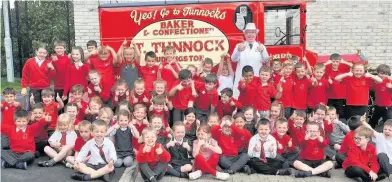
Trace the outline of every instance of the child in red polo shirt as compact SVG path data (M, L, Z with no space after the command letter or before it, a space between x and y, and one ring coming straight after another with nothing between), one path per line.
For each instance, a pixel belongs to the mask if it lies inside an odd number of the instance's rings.
M147 113L147 109L145 105L141 104L136 104L134 107L133 113L133 117L132 121L131 121L140 134L141 132L142 134L143 129L149 127L149 123L147 119L146 120ZM132 138L132 144L134 149L134 153L137 155L138 150L140 147L140 143L138 142L138 138L135 138L133 135Z
M282 61L281 63L280 59L273 59L272 63L271 61L271 66L272 70L271 77L269 81L269 83L273 84L276 87L280 80L282 76Z
M49 60L53 62L52 63L56 71L56 74L54 78L54 91L56 96L58 92L60 96L60 97L64 96L63 92L64 92L68 69L63 69L70 67L72 62L71 61L70 57L65 53L66 48L66 44L65 41L59 40L54 42L54 49L55 53L53 54ZM83 77L79 77L81 81Z
M319 104L327 104L327 95L328 89L332 81L324 77L325 69L325 68L324 64L318 63L314 66L314 74L311 79L312 83L312 85L309 91L308 96L307 106L309 111L314 111L314 108Z
M172 131L171 130L168 123L169 117L169 113L170 115L168 108L165 103L166 99L163 95L159 95L152 98L152 104L149 109L149 116L151 116L155 115L160 116L163 120L164 127L166 132Z
M89 61L91 65L91 69L93 69L97 71L101 77L102 79L102 86L110 90L114 84L115 79L114 74L113 66L118 64L118 62L117 53L110 46L106 46L99 49L98 50L98 56L94 56L94 55L89 57Z
M238 154L245 153L247 153L248 149L248 145L252 135L246 128L244 128L245 124L245 117L243 113L241 112L237 112L233 117L235 126L239 128L244 129L245 129L241 136L236 136L234 137L234 141L238 148Z
M157 133L157 143L161 143L159 144L165 145L168 140L170 140L171 137L172 139L172 135L167 131L166 130L164 126L163 119L161 116L156 115L152 115L151 117L150 115L150 122L149 126L155 129Z
M73 103L67 103L69 104L65 105L64 110L65 112L63 113L67 113L70 118L71 122L71 124L75 130L74 126L79 124L81 121L82 120L78 120L77 116L78 112L78 108L77 104Z
M246 66L244 66L242 70L242 74L243 78L239 81L238 85L238 89L240 93L238 97L238 101L241 102L244 107L249 106L253 106L254 99L252 94L254 93L252 89L253 88L252 86L257 79L255 79L254 75L254 71L252 67L248 65Z
M262 67L259 72L259 78L255 80L254 84L251 86L253 90L253 93L254 97L252 98L254 101L254 109L260 114L260 118L269 118L269 112L271 105L271 98L281 99L280 98L283 90L281 84L278 84L277 89L271 84L267 82L270 78L271 70L269 67Z
M280 83L282 87L283 90L282 91L281 98L277 100L281 102L282 102L283 105L285 109L285 115L284 113L285 118L289 118L292 115L293 111L292 106L293 108L293 69L294 65L292 61L286 60L288 61L283 62L283 71L282 69L283 74L278 83L273 83L276 85Z
M361 126L355 130L354 141L355 139L355 145L351 147L348 151L348 155L347 159L343 162L343 169L345 169L345 175L350 178L354 178L357 181L379 181L388 177L384 174L377 175L380 169L380 166L377 160L377 154L375 146L369 143L371 139L372 133L373 135L373 130L365 126Z
M209 74L204 77L204 82L200 82L196 81L194 82L195 86L195 90L196 90L198 95L195 100L196 115L197 119L201 121L202 123L206 123L209 115L214 112L215 112L215 109L218 104L218 93L216 87L215 88L218 79L216 75L214 74Z
M157 78L164 80L167 82L167 90L169 90L169 91L176 85L175 82L179 77L179 73L181 69L181 67L175 57L176 49L172 46L167 46L164 48L164 52L165 60L163 60L159 66L158 71Z
M197 135L198 139L193 142L193 147L194 167L195 172L189 173L189 180L195 180L201 177L203 173L208 173L212 175L217 179L222 180L227 180L231 176L227 173L220 172L216 170L218 163L219 159L219 155L222 154L222 150L218 144L217 141L212 138L211 127L207 125L201 125L197 130Z
M276 121L280 118L284 118L284 111L283 104L277 101L275 101L271 103L271 106L269 112L269 118L266 118L269 120L271 133L272 134L276 132L276 128L275 125Z
M142 132L142 136L144 143L139 147L139 151L136 156L136 160L138 161L141 174L142 178L147 181L155 182L162 179L165 174L168 167L168 163L170 162L171 157L169 152L165 148L161 143L157 143L157 134L155 129L151 128L145 128Z
M65 77L64 90L62 98L65 100L68 98L69 90L73 88L74 86L79 84L81 85L85 88L87 88L88 82L88 74L90 70L90 66L89 64L84 62L84 56L83 49L79 46L72 48L71 57L71 62L66 69L62 68L64 70L66 70Z
M28 59L24 65L22 72L21 85L22 88L21 93L25 97L27 93L27 87L29 87L31 92L34 96L35 102L37 103L42 101L41 92L44 88L49 88L51 84L50 79L57 73L53 65L50 61L46 59L47 54L46 46L40 45L36 51L36 57Z
M149 92L145 89L145 82L141 79L139 79L134 82L134 90L132 91L130 96L131 102L134 105L139 104L143 104L147 106L149 106L150 102L150 96Z
M128 44L127 40L124 40L117 53L119 61L118 63L114 65L114 72L116 80L125 80L126 83L128 88L133 89L134 83L134 81L138 78L138 74L140 74L140 51L133 40L131 42L128 47L127 43Z
M362 115L368 111L369 90L373 81L380 84L383 80L378 76L373 75L369 73L365 73L365 67L363 63L358 62L353 65L351 72L346 73L336 76L335 79L336 81L341 82L346 85L346 90L347 96L346 100L345 115L346 119L348 119L352 116L357 115Z
M389 66L385 64L382 64L377 67L377 71L378 75L383 81L383 82L377 84L373 84L372 87L375 92L375 110L369 123L374 129L377 125L379 120L381 117L384 124L385 120L392 119L392 80L387 77L391 75L391 71Z
M125 80L122 79L117 81L116 82L114 89L112 93L112 99L111 104L112 108L117 108L118 104L124 100L129 102L130 100L130 92L128 88L127 84Z
M71 168L73 168L73 166L75 163L75 159L80 151L81 149L88 140L92 139L92 136L90 136L91 132L91 123L85 119L78 124L79 132L79 137L76 139L75 144L73 149L75 153L74 154L73 156L69 156L66 158L66 162L67 162L65 166ZM89 160L90 156L89 154L84 161L86 162Z
M4 100L1 104L0 106L2 115L1 125L2 127L6 125L10 126L14 126L15 124L13 121L14 113L19 109L21 109L21 105L20 103L16 101L16 92L13 88L7 87L3 90L3 95L2 95ZM5 135L1 135L1 145L2 149L8 149L9 147L9 141L7 136Z
M91 70L89 73L89 77L90 83L87 88L88 96L90 98L95 97L93 96L98 96L105 102L109 101L110 93L111 85L109 88L108 84L105 84L104 85L103 80L100 74L97 70Z
M225 88L220 92L221 94L221 98L218 102L218 104L216 108L216 111L219 117L220 118L221 118L226 115L233 115L233 112L237 110L242 108L242 103L232 97L233 95L233 90L230 88Z
M57 119L58 115L58 111L62 109L64 106L64 104L59 94L60 93L57 93L56 100L57 102L54 101L54 91L50 88L49 88L42 90L42 94L41 92L42 98L42 104L44 107L44 112L51 117L51 123L48 128L48 132L49 136L53 133L56 127ZM31 105L34 105L34 95L32 94L30 98L30 101Z
M324 137L320 135L320 128L318 123L312 122L308 122L306 126L306 133L305 137L301 140L299 144L301 148L300 156L300 160L296 160L293 165L297 170L295 173L295 177L298 178L311 177L309 176L317 175L323 177L330 178L331 176L330 171L333 167L333 163L330 161L324 161L324 147L328 146L327 141Z
M251 170L249 166L246 165L250 158L246 153L239 154L238 148L235 142L237 140L248 132L246 129L240 128L233 124L232 125L232 120L231 116L224 116L221 121L221 125L213 126L212 125L211 130L213 138L217 141L222 150L222 154L219 158L219 165L225 172L229 174L233 174L241 170L247 174L251 174Z
M49 116L51 115L45 113L44 107L41 103L37 103L31 106L31 115L29 123L29 125L31 125L35 123L40 122L43 120L47 121L44 126L39 128L38 134L34 137L35 141L36 150L35 151L35 155L37 158L41 156L39 155L44 152L44 147L48 145L48 141L49 136L47 131L49 126L52 122L52 116Z
M38 122L28 126L29 116L28 112L24 110L17 110L14 115L15 126L5 125L1 127L1 133L9 137L10 145L10 150L2 150L1 155L2 162L1 163L2 168L9 168L11 167L19 169L27 169L27 165L32 163L34 158L34 154L36 150L34 142L34 138L40 134L40 130L45 126L46 122L50 122L50 120L41 120Z
M276 158L282 161L283 161L282 167L284 168L288 168L293 165L294 161L298 159L299 155L294 145L293 144L291 137L287 134L288 128L288 123L287 119L283 118L279 118L276 122L275 128L276 132L271 135L276 139L277 143L277 156Z
M154 52L150 51L145 54L145 60L146 64L145 66L141 66L139 70L139 77L143 79L145 83L145 88L147 92L149 92L153 90L153 85L155 80L157 79L158 67L159 66L155 65L156 55Z
M102 107L103 107L103 103L99 96L93 96L89 101L87 108L86 107L85 112L84 119L89 121L91 122L95 121L98 117L99 112Z
M211 72L213 68L213 60L210 58L206 57L201 63L198 69L197 70L197 77L199 79L194 81L204 82L206 76L211 73Z
M194 99L193 95L196 95L194 82L191 79L191 72L188 70L184 69L179 72L179 79L181 80L176 81L173 87L170 91L169 93L169 97L171 97L173 105L173 121L183 121L183 117L185 109L189 107L193 107Z
M293 114L288 120L288 125L290 136L292 139L293 146L294 146L297 148L299 148L300 141L302 141L305 136L306 130L304 123L306 119L306 112L301 110L295 110Z
M307 72L306 68L304 64L300 62L299 62L295 64L294 68L296 75L294 79L293 80L293 95L292 93L293 103L292 108L296 110L306 110L307 106L308 92L311 87L312 83L310 79L306 77L307 73Z
M347 157L347 154L350 148L355 145L354 136L355 132L353 131L362 125L362 120L364 120L366 118L362 116L352 116L347 122L350 130L346 135L343 140L341 144L340 148L337 153L335 157L336 160L335 169L342 168L342 165L344 161Z
M335 53L330 55L330 60L329 60L325 63L325 78L329 80L327 81L332 82L332 83L329 88L327 93L328 101L328 105L334 106L337 110L338 115L343 116L344 107L346 100L346 86L343 84L337 81L335 81L335 77L338 75L349 72L352 66L352 63L347 62L342 59L341 58L339 54Z
M84 92L85 89L83 85L78 84L72 87L70 96L71 96L68 101L68 103L75 103L77 106L78 107L77 120L84 120L85 112L87 108L88 104L89 103L83 100L83 96L87 97L87 93Z

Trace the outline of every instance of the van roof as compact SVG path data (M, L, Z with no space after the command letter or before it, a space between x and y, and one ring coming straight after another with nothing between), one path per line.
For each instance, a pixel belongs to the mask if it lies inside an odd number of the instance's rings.
M255 0L167 0L161 1L163 0L159 1L138 1L126 3L113 3L103 4L98 7L103 8L110 8L125 7L129 7L150 6L171 5L194 4L199 4L218 3L222 3L243 2L286 2L284 1L291 2L300 2L305 0Z

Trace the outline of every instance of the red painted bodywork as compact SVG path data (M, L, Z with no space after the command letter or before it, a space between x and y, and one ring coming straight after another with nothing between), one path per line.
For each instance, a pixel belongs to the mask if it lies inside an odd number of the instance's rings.
M167 5L169 4L154 5L120 4L103 5L99 8L100 28L100 32L102 45L110 45L116 50L118 49L124 39L133 39L137 33L147 26L160 21L174 19L191 19L198 20L209 23L217 28L226 35L229 41L229 48L228 53L232 54L235 45L243 41L244 41L243 32L236 27L233 21L235 10L238 6L245 4L249 6L253 13L253 21L260 30L257 38L260 42L264 43L264 7L271 6L300 5L300 44L296 45L288 45L266 46L270 56L289 53L301 58L306 56L312 66L315 64L319 58L317 54L311 51L306 50L306 31L302 33L306 25L306 1L284 1L270 2L262 1L238 2L232 1L230 2L221 2L211 3L201 2L193 4L191 3ZM227 12L224 20L201 16L188 16L184 17L177 15L170 14L163 18L159 16L160 12L164 9L168 10L172 12L175 9L182 9L185 7L190 7L194 9L215 10L218 8L222 12ZM132 10L136 10L141 13L146 12L153 12L157 10L154 18L142 20L139 25L129 16ZM162 49L156 49L158 53L162 51ZM177 37L173 36L173 40ZM281 59L283 62L284 58Z

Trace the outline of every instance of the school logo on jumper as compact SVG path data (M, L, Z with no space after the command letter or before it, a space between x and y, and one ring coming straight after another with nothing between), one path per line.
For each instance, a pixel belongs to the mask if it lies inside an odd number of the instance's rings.
M153 75L155 72L153 69L152 71Z
M364 81L362 81L362 85L366 85L366 82Z
M304 89L304 84L301 84L300 87L300 89Z
M381 87L381 91L385 91L386 89L386 87Z
M320 81L319 86L322 86L322 83Z
M8 110L8 107L5 107L5 110Z

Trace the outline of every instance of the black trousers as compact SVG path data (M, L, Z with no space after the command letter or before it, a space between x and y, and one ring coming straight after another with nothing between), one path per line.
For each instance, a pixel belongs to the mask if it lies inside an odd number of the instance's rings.
M58 97L57 96L58 93L61 99L62 98L64 91L63 89L55 89L54 92L55 96L54 94L54 98ZM62 109L58 111L58 113L59 115L64 112L64 108L62 108ZM68 102L68 97L67 95L67 100L65 100L63 101L64 105L65 106Z
M207 111L201 109L196 105L195 104L196 118L197 119L199 120L201 124L206 124L208 120L208 118L210 114L211 110L210 109L206 110Z
M349 166L345 171L345 175L350 178L355 178L359 177L364 181L368 181L368 182L372 181L368 173L361 168L359 167Z
M1 153L1 159L3 160L12 166L15 166L17 163L22 162L26 162L29 164L31 164L33 162L35 155L34 157L34 153L30 152L20 153L13 152L10 150L3 150L2 148Z
M171 127L175 122L180 121L182 122L184 119L184 110L180 110L180 109L173 108L172 113L172 117L173 115L171 122Z
M254 157L248 161L248 165L258 173L263 174L272 175L276 175L278 170L282 168L282 163L284 162L275 159L269 158L267 158L267 163L265 163L258 158Z
M295 109L289 108L284 108L284 114L285 118L291 118L289 117L293 114L294 110Z
M327 104L328 106L332 106L336 108L337 113L337 115L338 113L340 117L346 116L344 114L345 112L344 107L346 103L346 100L344 99L328 99L328 103Z
M221 155L219 159L219 163L218 163L221 168L222 166L222 169L229 169L235 172L239 171L239 170L247 164L250 159L250 158L247 154L243 153L236 156L225 156Z
M8 136L2 134L1 137L1 149L5 149L5 150L10 148L10 146Z
M370 125L374 128L376 127L381 117L382 119L382 123L389 119L392 119L392 107L382 107L375 105L374 108L375 109L372 117L369 122Z
M34 98L34 102L37 103L43 102L42 101L42 94L41 96L42 89L31 89L30 87L30 94L25 96L29 98L31 97L31 94L33 94Z
M337 165L337 167L338 165L340 169L344 161L347 157L348 156L344 154L337 152L339 153L336 153L335 157Z
M278 155L277 154L276 159L288 164L291 166L293 166L294 161L299 159L299 152L297 151L293 151L295 152L287 152L280 155Z
M380 166L381 172L387 174L388 177L391 173L392 175L392 165L390 164L390 160L386 153L381 153L379 154L378 155L378 161Z
M356 106L346 105L345 110L345 117L347 121L350 117L358 115L361 116L368 112L368 106Z
M153 177L154 177L158 180L162 179L165 174L166 171L168 167L168 165L167 163L163 163L159 162L152 170L148 164L149 163L139 163L139 166L142 178L145 180L149 180Z
M39 153L44 154L44 150L45 146L48 146L49 145L47 141L39 141L35 143L36 147L36 151L41 152Z

